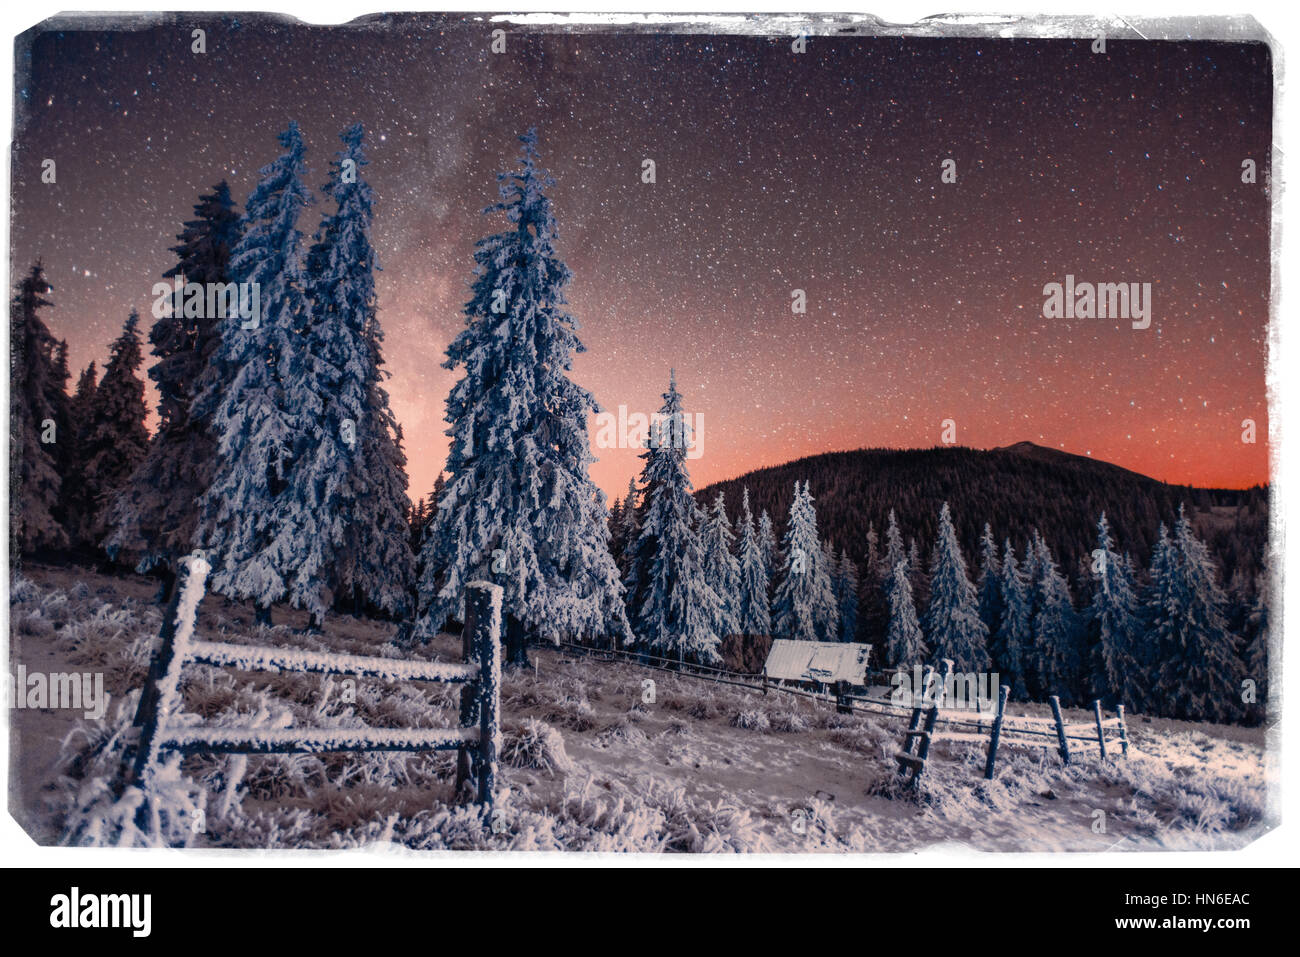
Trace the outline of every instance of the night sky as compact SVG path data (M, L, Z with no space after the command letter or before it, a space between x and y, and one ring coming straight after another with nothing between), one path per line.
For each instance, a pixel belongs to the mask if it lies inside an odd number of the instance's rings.
M361 120L368 131L380 305L393 406L404 428L414 498L429 490L446 454L442 403L457 374L441 368L444 348L461 325L474 241L504 224L480 213L495 197L495 173L514 164L518 134L536 124L554 188L560 251L575 275L568 294L586 349L572 373L606 409L653 413L674 365L688 411L704 415L704 455L690 465L697 486L807 454L867 446L936 446L944 419L956 420L958 444L987 448L1027 440L1099 458L1169 481L1237 487L1268 481L1266 372L1272 64L1265 46L1111 40L1102 56L1085 41L815 37L796 55L788 38L530 34L511 27L505 54L489 53L491 24L407 17L379 27L326 28L190 17L135 31L44 33L18 63L11 267L18 275L40 254L55 290L46 321L70 343L73 372L105 355L132 305L148 319L152 285L174 262L167 250L200 193L224 177L241 205L262 166L278 155L275 134L296 118L308 143L311 187L322 185L342 127ZM1153 283L1153 323L1144 331L1118 319L1043 319L1044 283L1076 281ZM613 498L639 468L636 449L597 449L593 477ZM310 237L327 206L321 199L298 226ZM191 28L207 28L207 54L191 54ZM40 183L41 159L57 160L57 184ZM1241 419L1258 422L1259 443L1241 443ZM807 315L791 314L791 290L807 290ZM1258 183L1240 182L1244 158L1258 162ZM956 160L957 183L941 183L941 162ZM655 160L657 183L640 182L644 158Z

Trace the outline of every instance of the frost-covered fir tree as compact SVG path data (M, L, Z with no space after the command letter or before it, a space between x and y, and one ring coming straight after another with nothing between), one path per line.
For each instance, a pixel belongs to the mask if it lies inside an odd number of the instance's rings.
M1002 610L1000 570L996 543L989 523L985 523L981 540L980 572L976 584L979 614L986 627L989 636L996 634L1001 621Z
M307 286L312 305L307 347L310 372L294 391L311 411L309 432L297 435L294 469L280 502L298 506L289 512L307 549L289 584L289 597L318 611L324 608L327 596L348 595L357 609L367 604L396 615L405 614L415 567L406 539L409 502L400 431L383 385L382 332L377 315L374 273L378 268L370 235L373 218L373 192L361 173L367 165L363 126L357 123L343 131L325 191L336 204L336 211L323 219L307 258Z
M750 507L748 488L743 489L738 561L739 565L740 633L746 635L768 635L771 631L769 594L769 584L763 551Z
M1219 583L1218 572L1204 543L1198 539L1182 506L1167 552L1159 568L1153 566L1153 585L1164 600L1153 617L1153 637L1159 669L1155 692L1162 714L1185 720L1226 722L1240 718L1243 668L1236 652L1236 640L1228 629L1225 611L1226 598Z
M706 514L702 532L706 578L719 599L719 616L714 631L721 637L740 633L740 567L734 552L734 534L726 512L723 492L718 492L713 504Z
M65 339L54 342L50 377L47 382L47 392L59 440L50 446L58 472L62 477L60 501L55 513L57 519L68 529L70 514L66 508L65 495L68 490L69 478L79 463L82 451L71 439L76 435L72 413L72 400L67 391L71 376L68 360L68 345Z
M1026 666L1027 656L1031 653L1033 641L1030 586L1017 561L1010 539L1004 542L1000 579L1002 613L998 630L990 639L989 651L1000 677L999 682L1011 685L1011 697L1021 702L1029 697L1028 679L1033 678Z
M722 600L710 585L705 566L705 550L700 531L705 519L694 497L685 459L692 436L673 372L662 407L648 437L641 480L643 491L641 528L635 544L627 588L638 643L650 651L682 661L689 660L707 664L719 661L721 637L716 628L723 615Z
M869 624L873 635L885 636L892 613L890 592L895 580L894 571L899 563L908 565L909 559L898 524L895 511L891 508L886 525L885 547L877 562L876 573L877 590L869 607L873 617ZM910 567L906 570L910 576Z
M1039 576L1035 584L1034 647L1031 664L1036 672L1038 686L1044 696L1058 696L1062 704L1068 706L1083 703L1086 692L1082 646L1083 633L1078 616L1074 609L1068 583L1058 567L1045 541L1038 537L1035 567Z
M882 560L880 577L887 592L894 579L894 571L899 563L909 563L909 557L897 521L895 512L892 508L889 513L886 534L886 549Z
M906 669L923 662L926 655L925 642L913 601L909 577L905 561L900 561L895 567L887 591L890 613L885 638L885 663L887 667Z
M1130 576L1127 561L1116 550L1104 512L1098 521L1096 546L1092 556L1091 570L1094 578L1092 599L1086 613L1092 694L1110 704L1121 703L1130 708L1138 707L1144 667L1140 663L1142 634L1139 618L1139 603L1135 584Z
M830 571L827 567L818 535L814 501L807 481L802 486L796 480L783 552L784 561L773 605L773 630L778 636L798 640L833 641L837 639L839 612Z
M1246 618L1246 632L1242 650L1243 680L1253 683L1243 687L1243 702L1246 722L1254 724L1264 720L1269 710L1269 655L1270 623L1269 598L1272 588L1269 559L1265 555L1260 562L1260 569L1254 581L1255 595Z
M80 472L95 503L95 513L81 531L93 541L101 540L107 529L115 497L145 458L150 437L144 424L147 413L144 382L138 374L143 361L138 312L132 309L119 336L110 346L110 357L90 405L88 426L80 450L83 462Z
M92 361L80 374L69 407L69 422L68 433L71 437L71 443L78 452L64 468L59 510L71 544L86 549L92 549L95 544L85 531L96 511L94 487L85 472L86 462L80 450L86 450L95 395L98 387L98 372L96 363Z
M466 326L448 347L445 368L465 370L445 401L451 446L447 463L448 481L426 544L426 570L421 582L422 632L431 634L462 607L466 584L484 577L503 586L508 656L514 663L526 663L525 640L528 633L542 639L619 640L629 636L619 572L609 549L605 496L591 481L588 417L600 409L593 396L568 378L575 352L583 351L564 293L571 274L556 252L556 226L547 190L554 182L539 163L536 130L525 133L519 169L498 175L501 201L484 212L505 215L507 228L476 243L476 271L465 312Z
M884 604L880 574L879 536L873 523L869 523L866 539L866 553L859 571L858 601L855 630L855 640L879 645L878 637L884 634L889 616Z
M611 543L611 547L622 576L626 577L630 567L630 553L638 538L640 525L639 518L638 492L635 477L629 480L627 496L624 500L621 514Z
M1031 615L1037 611L1037 598L1036 589L1043 572L1041 561L1046 545L1037 528L1032 528L1030 537L1026 543L1024 553L1025 557L1022 568L1026 579L1030 586Z
M855 641L857 637L859 590L860 581L857 565L849 556L846 550L842 550L839 560L839 602L840 640L848 642Z
M928 605L931 585L930 577L922 560L919 546L915 538L909 539L908 548L908 562L913 588L914 598L920 605Z
M281 510L278 500L292 470L295 444L320 426L314 372L304 347L304 332L312 324L301 257L302 233L296 228L301 211L312 201L304 182L305 148L296 122L277 138L285 152L260 171L260 180L247 201L242 233L229 262L232 281L258 283L260 312L256 327L235 315L221 321L221 343L212 358L213 372L194 401L198 416L209 422L218 442L218 456L209 488L202 498L196 541L208 551L212 589L235 600L253 600L259 622L270 624L270 605L283 598L308 546L296 536L295 510Z
M68 543L67 533L56 517L62 482L55 455L56 443L72 439L57 434L57 411L50 399L55 377L53 360L56 342L39 311L54 304L45 296L52 290L44 275L42 263L38 260L18 283L11 305L10 454L10 540L11 556L44 548L62 547Z
M174 578L177 560L194 549L200 498L210 485L217 456L217 443L208 420L198 414L193 401L205 383L215 389L219 367L211 361L219 346L225 319L224 304L217 303L216 315L209 315L205 305L181 295L155 321L148 336L155 361L147 371L158 392L158 427L150 441L145 457L115 498L109 516L110 531L104 545L111 557L129 556L137 562L137 571L159 570L166 590ZM231 282L229 259L240 235L240 220L226 183L221 181L194 206L195 218L185 222L172 249L178 260L162 276L199 284Z
M777 570L781 567L781 558L780 551L772 520L765 508L760 514L758 524L758 538L760 550L764 560L765 572L769 582L769 590L771 590Z
M98 385L98 372L96 363L92 360L80 374L70 405L72 431L74 436L84 435L90 421L90 412Z
M930 596L924 626L935 660L952 659L955 672L967 673L987 671L989 664L987 650L987 629L979 615L976 591L967 574L966 566L952 522L949 505L945 502L940 511L938 533L931 564Z
M616 497L609 511L608 522L611 552L617 561L618 555L617 541L618 531L621 524L623 513L622 498Z

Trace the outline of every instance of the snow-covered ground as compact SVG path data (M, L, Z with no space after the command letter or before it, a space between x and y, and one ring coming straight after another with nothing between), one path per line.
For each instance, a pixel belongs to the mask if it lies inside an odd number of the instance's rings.
M196 847L343 847L390 840L413 848L670 851L908 851L944 843L984 850L1228 849L1245 845L1270 826L1276 773L1261 730L1130 717L1131 754L1127 761L1080 756L1066 769L1051 749L1003 749L995 782L983 782L984 747L977 743L938 742L918 794L900 793L893 756L901 742L901 718L836 714L832 705L778 693L762 694L673 674L534 648L535 669L506 671L502 702L505 740L498 815L486 828L475 808L452 805L453 753L186 758L175 794L179 809L201 823L172 833ZM32 564L15 576L11 597L11 674L22 664L30 672L99 671L112 698L106 718L96 723L68 710L11 710L10 812L41 843L101 843L122 836L105 823L103 785L121 748L111 735L129 721L161 621L151 581ZM356 679L356 702L346 702L338 678L310 674L249 673L193 664L184 687L185 710L216 725L430 727L454 726L459 687ZM255 629L250 609L209 594L200 609L197 638L397 657L392 625L330 615L322 635L301 635L305 614L277 607L275 629ZM425 653L435 660L458 660L460 639L441 635ZM1011 713L1042 714L1037 706L1012 704Z

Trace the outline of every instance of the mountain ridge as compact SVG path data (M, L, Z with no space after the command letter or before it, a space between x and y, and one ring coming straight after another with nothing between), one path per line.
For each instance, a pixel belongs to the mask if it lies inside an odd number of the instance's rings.
M1239 567L1254 571L1267 545L1268 487L1218 489L1168 483L1104 460L1022 441L988 450L952 445L917 449L866 448L818 453L702 487L696 494L702 503L710 503L721 489L730 515L738 517L743 487L749 486L754 516L767 508L780 534L787 516L794 480L809 480L816 501L820 534L862 565L868 528L874 526L882 545L889 508L895 508L904 540L915 538L927 563L941 505L948 501L968 563L974 565L983 524L989 521L1000 549L1009 536L1018 555L1034 527L1042 533L1062 567L1072 572L1077 558L1091 553L1098 517L1104 510L1121 551L1129 551L1140 564L1148 562L1161 522L1171 525L1181 502L1186 504L1227 578Z

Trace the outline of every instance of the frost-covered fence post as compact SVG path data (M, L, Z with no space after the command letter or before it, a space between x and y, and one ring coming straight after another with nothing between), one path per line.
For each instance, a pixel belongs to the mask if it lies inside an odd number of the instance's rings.
M198 605L204 593L206 578L211 566L197 553L181 560L182 568L162 623L159 649L151 665L138 705L134 726L141 728L128 784L139 781L154 752L160 719L166 716L169 705L173 711L186 647L194 634Z
M936 676L936 685L931 706L926 716L923 735L920 740L917 756L921 763L915 770L910 783L915 786L920 775L923 771L941 707L945 698L948 685L953 669L954 663L952 659L944 658L943 663L943 671L941 676Z
M909 727L904 740L904 749L896 755L900 773L905 774L910 767L912 773L907 785L914 788L925 768L929 749L954 664L952 660L946 658L942 660L944 669L941 675L932 667L928 668L924 680L920 703L913 710ZM915 755L911 751L913 739L919 741ZM917 730L923 712L925 716L924 726ZM926 707L926 698L932 699Z
M490 807L494 800L500 740L500 699L502 650L500 641L503 593L502 587L484 580L468 584L467 607L474 610L467 613L467 619L474 622L473 642L475 655L480 671L477 683L479 732L477 782L478 803Z
M1123 704L1116 705L1116 711L1119 728L1122 754L1125 758L1128 754L1128 739L1125 718L1125 708Z
M1059 696L1051 696L1049 700L1053 713L1058 740L1060 754L1065 765L1070 764L1070 753L1061 710Z
M836 712L840 714L851 714L853 710L852 706L847 697L848 693L848 682L844 680L840 680L835 683L835 690Z
M469 800L468 793L462 791L476 780L478 768L476 762L477 749L468 743L462 743L457 752L457 769L454 793L457 800ZM459 723L462 729L477 727L479 719L478 710L479 703L478 686L479 679L477 675L464 685L460 691L459 714ZM475 661L477 652L475 637L478 627L477 617L478 607L471 599L472 593L467 595L465 603L465 618L462 631L462 662L469 663Z
M1101 759L1105 760L1107 756L1103 724L1101 705L1100 700L1096 699L1093 703L1093 708L1097 731Z
M999 693L999 698L990 736L990 741L985 773L985 778L990 781L994 778L996 758L999 745L1004 714L1009 695L1009 688L1005 685L1001 685Z
M926 693L933 681L934 671L933 667L927 666L923 679L920 695L912 710L907 731L904 739L902 751L898 755L900 773L905 773L908 768L913 766L916 757L912 754L914 741L922 733L920 729L924 711L924 702Z
M135 721L140 730L133 763L126 780L126 785L139 784L148 792L152 784L151 776L158 758L160 730L169 717L179 710L181 672L195 631L198 606L204 594L206 579L210 567L200 554L196 553L181 560L183 570L169 606L162 627L160 648L142 692ZM137 825L143 829L147 826L150 811L147 799L137 811Z

